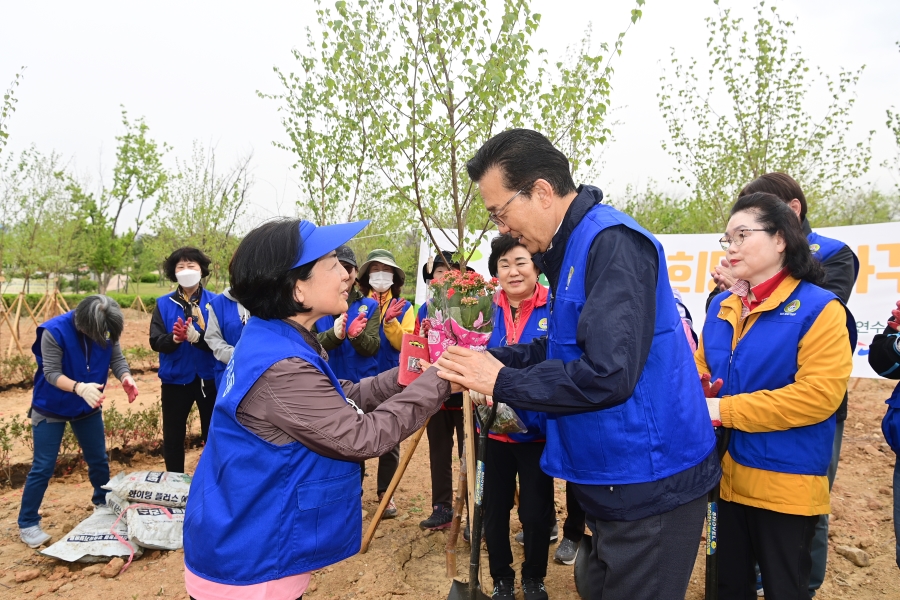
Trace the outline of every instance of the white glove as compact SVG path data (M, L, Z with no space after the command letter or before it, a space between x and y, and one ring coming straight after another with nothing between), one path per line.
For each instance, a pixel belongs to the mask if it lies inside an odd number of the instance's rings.
M198 342L200 339L200 334L197 330L192 324L188 324L187 331L187 341L193 344Z
M717 426L721 425L721 419L720 406L721 398L707 398L706 400L711 421Z
M83 398L86 403L93 409L100 405L105 396L102 391L103 386L97 383L88 383L80 382L75 385L74 390L76 394Z
M481 405L492 406L493 404L492 396L487 396L479 392L473 390L469 392L470 398L475 405L479 406Z
M347 313L342 313L339 317L335 319L335 321L333 329L335 336L339 339L343 340L345 336L345 332L347 316Z

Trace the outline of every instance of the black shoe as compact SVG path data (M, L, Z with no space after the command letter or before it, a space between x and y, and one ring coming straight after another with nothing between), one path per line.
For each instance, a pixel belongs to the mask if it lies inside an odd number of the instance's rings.
M451 524L453 516L453 512L451 508L440 504L435 506L434 506L432 515L428 518L420 522L419 526L423 529L430 530L439 530L449 528Z
M515 591L514 586L515 582L514 578L495 579L493 592L491 597L492 599L515 600Z
M468 523L465 526L463 533L463 538L465 542L470 542L470 529Z
M548 595L545 588L544 583L542 578L534 578L532 579L523 579L522 586L525 600L548 600Z

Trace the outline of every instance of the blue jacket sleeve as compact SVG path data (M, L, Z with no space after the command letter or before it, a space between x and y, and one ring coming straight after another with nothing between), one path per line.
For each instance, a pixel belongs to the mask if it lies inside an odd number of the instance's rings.
M570 414L614 407L630 398L649 354L655 327L655 305L658 259L655 247L645 236L621 225L603 230L592 243L586 271L586 300L577 324L576 340L584 352L581 358L567 363L557 359L531 362L539 354L517 351L521 345L507 348L511 353L497 357L508 366L500 370L493 393L515 408L565 414ZM541 343L542 356L546 359L546 338Z

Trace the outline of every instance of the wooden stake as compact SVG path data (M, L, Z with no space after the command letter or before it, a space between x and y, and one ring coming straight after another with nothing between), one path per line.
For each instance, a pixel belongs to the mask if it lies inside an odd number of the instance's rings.
M476 457L475 440L475 430L472 404L468 389L463 394L464 436L464 457L467 462L467 473L472 473L474 477L468 478L467 482L468 490L468 522L472 523L472 514L475 504L475 477L476 473L475 464Z
M457 490L453 506L453 516L445 550L446 558L447 576L450 578L455 578L457 574L457 569L456 562L458 538L461 526L462 514L466 500L467 494L467 478L466 455L464 450L463 455L460 460L459 476Z
M383 496L381 501L371 522L363 537L360 553L366 553L369 545L372 540L383 515L395 491L399 484L423 434L424 435L430 416L418 431L410 438L411 442L406 454L401 457L400 464Z

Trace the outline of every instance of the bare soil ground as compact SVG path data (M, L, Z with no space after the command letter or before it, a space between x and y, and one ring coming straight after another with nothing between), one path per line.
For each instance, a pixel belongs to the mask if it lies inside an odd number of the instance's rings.
M817 598L843 598L857 600L880 598L900 600L900 574L894 558L891 475L896 456L886 447L879 428L892 383L878 380L852 380L849 413L838 475L832 497L833 510L827 579ZM382 523L369 551L317 572L305 597L311 600L382 600L397 599L445 600L451 585L445 573L446 532L424 532L417 524L431 513L427 438L423 438L396 495L399 517ZM41 556L19 542L16 521L22 488L0 487L0 600L48 597L122 599L187 598L183 583L183 552L148 552L114 580L84 571L85 565L64 563ZM90 488L83 463L70 473L53 479L43 502L44 526L56 541L90 513ZM550 563L546 584L552 600L577 600L572 567ZM0 394L0 416L23 413L30 400L30 391L13 389ZM126 464L111 460L111 472L163 469L162 457L137 454ZM137 376L141 392L136 407L159 401L159 383L154 372ZM702 545L697 547L697 560L687 598L693 600L703 599L704 555ZM835 552L835 546L859 546L872 558L870 567L858 567ZM367 477L364 486L365 528L376 509L375 477ZM466 580L469 546L460 538L457 563L459 579ZM517 570L523 559L522 548L511 539L521 528L513 513L510 540ZM556 481L556 498L560 522L565 518L564 481ZM125 328L133 333L133 346L146 337L147 320ZM107 402L115 401L120 410L128 405L120 388L111 384ZM16 574L37 567L41 575L29 582L16 583ZM193 471L201 454L197 449L187 452L187 471ZM13 462L30 462L29 454L20 447L13 456ZM378 468L373 462L367 472L375 474ZM487 565L486 551L482 548L483 566Z

